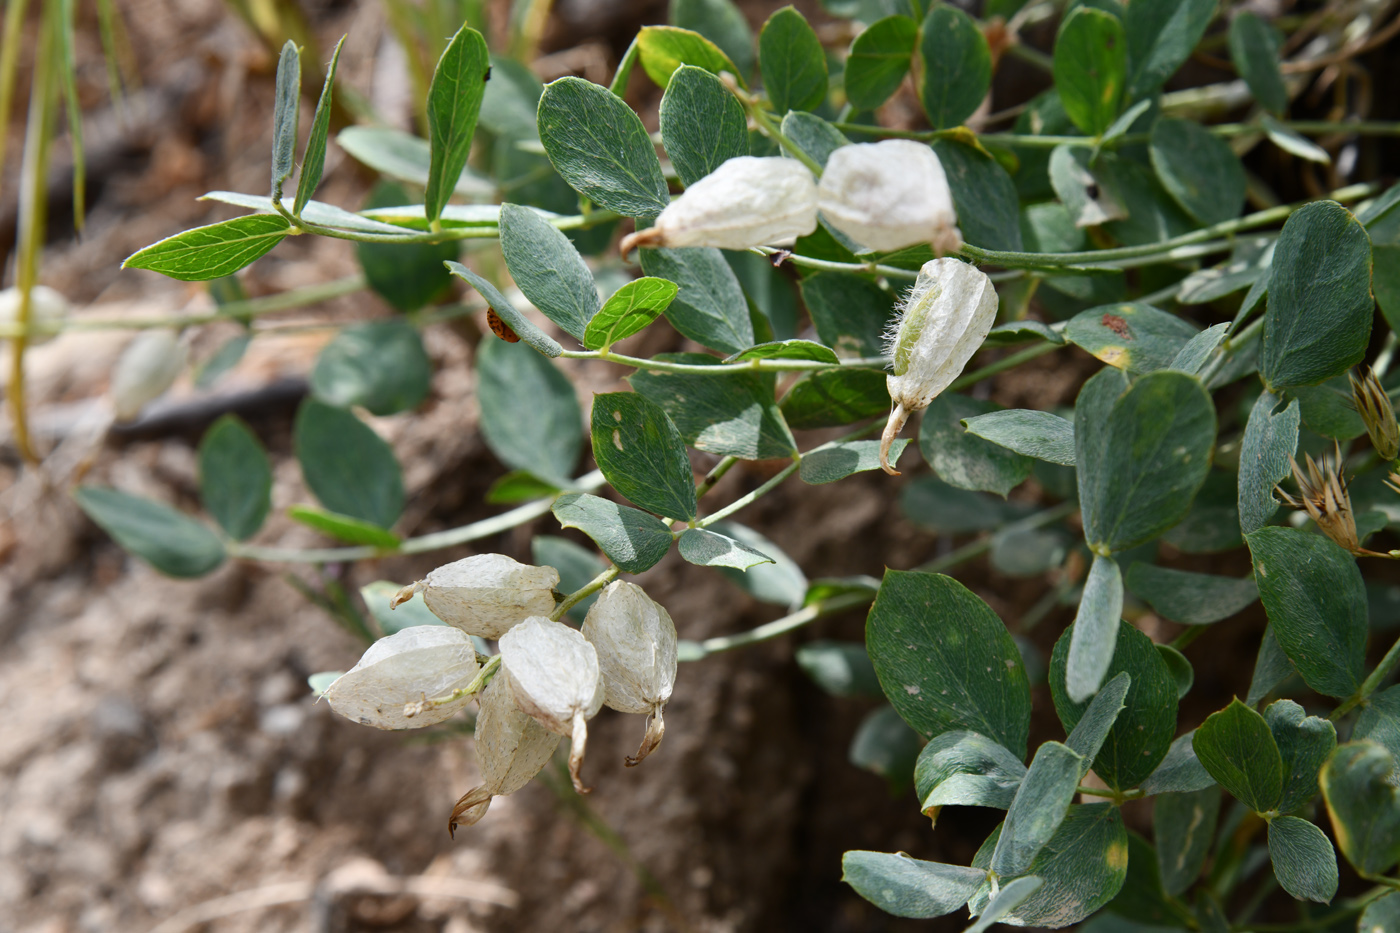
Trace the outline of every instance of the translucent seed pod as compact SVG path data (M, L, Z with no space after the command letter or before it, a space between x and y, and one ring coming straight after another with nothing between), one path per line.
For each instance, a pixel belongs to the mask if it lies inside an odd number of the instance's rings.
M29 326L41 328L60 324L72 310L70 304L61 293L47 286L36 285L31 289ZM0 327L17 325L21 301L20 291L16 286L0 291ZM36 345L52 339L52 334L35 333L28 337L29 345Z
M647 730L636 756L625 759L628 766L635 766L660 745L665 730L662 712L673 691L678 662L676 629L667 611L645 594L641 587L618 580L604 589L588 613L582 627L583 636L595 647L606 690L605 705L619 712L649 715Z
M475 726L475 748L484 783L469 791L456 804L449 820L449 830L452 834L458 826L475 824L486 814L492 797L511 794L523 787L548 764L562 737L546 729L530 716L520 710L515 701L509 674L501 668L480 696L480 707Z
M890 332L887 353L893 363L893 374L887 376L887 388L895 405L881 440L881 466L888 474L899 475L888 462L888 451L910 414L925 408L958 377L995 322L999 298L989 277L973 266L949 257L926 262L902 303L896 324Z
M136 417L147 403L159 397L170 387L183 369L187 360L187 349L173 330L155 329L142 332L126 348L114 368L110 389L117 419L124 421Z
M819 208L828 223L869 249L888 251L929 243L939 255L959 249L962 241L952 196L941 162L928 145L910 140L891 139L880 142L843 146L831 154L818 187Z
M455 629L436 625L409 627L375 642L352 669L334 681L323 694L333 709L342 716L376 728L390 730L422 728L448 719L471 702L471 694L449 699L451 694L468 686L479 671L476 652L469 636Z
M550 614L555 606L554 589L559 583L559 574L553 567L526 565L500 554L481 554L435 568L425 579L403 589L391 600L391 608L411 599L415 592L422 591L425 603L432 612L444 621L468 634L490 639L498 639L514 626L530 616Z
M509 673L514 697L518 706L549 731L571 738L570 772L576 791L586 793L579 773L586 749L587 733L586 722L601 709L606 693L596 650L580 632L564 624L541 617L531 617L501 636L499 644L503 670Z
M814 232L817 222L817 189L811 172L799 162L789 158L740 156L727 160L713 172L693 184L660 213L653 227L635 232L622 241L621 250L625 257L635 247L713 247L738 250L765 245L788 245L798 237Z

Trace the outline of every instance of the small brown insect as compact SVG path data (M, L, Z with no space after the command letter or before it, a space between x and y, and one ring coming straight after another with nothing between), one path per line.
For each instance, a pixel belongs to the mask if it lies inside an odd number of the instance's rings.
M1125 319L1116 315L1105 313L1102 317L1101 321L1102 325L1108 328L1125 340L1132 340L1133 338L1128 325Z
M488 66L483 76L483 82L489 81L491 77L492 71L491 67Z
M487 309L487 319L488 325L493 333L502 340L511 343L519 342L520 338L497 314L493 309Z

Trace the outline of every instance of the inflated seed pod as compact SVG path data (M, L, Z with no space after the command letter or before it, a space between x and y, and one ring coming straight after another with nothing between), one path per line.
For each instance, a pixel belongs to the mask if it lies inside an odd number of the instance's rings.
M471 695L434 702L468 686L479 672L476 651L469 636L448 626L411 626L375 642L352 669L334 681L323 695L337 713L366 725L381 729L417 729L447 720L471 701Z
M71 308L66 298L56 290L42 285L34 285L30 294L30 327L60 324L69 313ZM9 326L17 323L21 301L20 291L16 286L0 291L0 325ZM28 337L29 344L36 345L51 339L53 334L35 334Z
M530 616L550 614L555 606L554 589L559 583L559 574L553 567L526 565L500 554L480 554L436 568L423 580L401 590L390 603L394 607L411 598L414 593L421 590L427 607L441 619L466 633L489 639L498 639L512 627Z
M726 160L715 171L697 181L663 210L652 227L627 236L620 246L624 257L635 247L713 247L736 250L765 245L785 245L814 231L817 223L817 189L811 172L801 163L788 158L739 156Z
M818 187L819 208L828 222L863 246L882 252L921 244L931 244L937 254L955 251L962 243L952 196L940 159L928 145L910 140L891 139L880 142L842 146L831 154Z
M595 647L606 690L605 705L620 712L649 715L647 730L637 754L626 759L627 766L635 766L658 746L664 735L663 707L672 695L678 662L676 629L667 611L645 594L642 587L617 580L604 589L588 613L582 627L583 636Z
M892 360L893 373L887 376L887 388L895 405L881 440L881 465L888 474L898 475L888 461L888 450L911 413L926 408L960 373L986 337L995 321L999 298L989 277L973 266L951 257L926 262L899 309L899 319L891 331L887 354Z
M511 794L523 787L547 765L562 737L546 729L517 707L508 671L500 669L480 696L480 707L475 724L475 747L484 783L469 791L456 804L449 820L450 834L459 825L471 825L479 821L488 809L492 797Z
M585 753L587 737L586 722L602 708L606 693L596 650L580 632L564 624L538 616L527 619L504 634L499 641L502 669L509 673L513 694L518 706L548 730L571 738L570 772L576 791L586 793L579 772Z
M162 395L175 380L183 369L187 359L187 349L173 330L155 329L142 332L126 348L114 368L110 389L117 419L124 421L136 417L147 403Z

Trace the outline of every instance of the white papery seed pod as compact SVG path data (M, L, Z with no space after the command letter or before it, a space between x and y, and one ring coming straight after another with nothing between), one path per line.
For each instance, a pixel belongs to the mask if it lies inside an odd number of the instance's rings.
M833 226L867 248L884 252L921 244L930 244L939 255L959 249L962 241L950 188L939 158L928 145L910 140L891 139L880 142L842 146L831 154L818 187L819 206L823 216Z
M511 794L523 787L548 764L562 737L546 729L530 716L520 710L515 701L509 674L501 668L480 696L480 707L475 726L475 747L484 783L466 793L457 803L448 822L450 834L459 825L473 825L486 814L492 797Z
M897 321L890 333L887 354L892 360L893 374L887 376L887 388L895 404L882 437L881 465L888 474L899 475L887 461L889 448L910 414L925 408L958 377L974 353L978 350L995 322L999 297L989 277L973 266L951 257L927 261L902 303Z
M62 294L48 286L34 285L30 294L30 327L60 324L72 310L70 304ZM20 291L16 286L0 291L0 325L11 326L17 323L21 301ZM29 345L36 345L52 339L53 334L35 334L28 337Z
M578 630L544 617L531 617L501 636L499 644L503 670L508 671L516 704L549 731L571 738L570 772L576 791L586 793L579 774L586 748L587 734L586 722L602 708L606 693L596 650Z
M765 245L788 245L798 237L814 232L817 222L817 189L811 172L799 162L789 158L740 156L728 159L713 172L695 182L663 210L652 227L630 235L620 244L623 257L635 247L711 247L738 250Z
M187 349L174 330L155 329L142 332L126 348L114 368L110 389L117 419L124 421L136 417L147 403L162 395L173 383L185 366L187 358Z
M447 626L411 626L375 642L352 669L334 681L323 695L338 714L379 729L416 729L442 722L469 704L472 695L434 702L468 686L479 672L476 651L469 636Z
M502 554L480 554L436 568L423 580L402 589L391 601L391 607L396 607L421 590L427 607L441 619L466 633L489 639L498 639L516 624L531 616L549 614L555 607L554 588L560 583L556 568L522 564Z
M641 587L618 580L604 589L588 613L582 627L583 636L595 647L606 690L605 705L619 712L649 715L647 730L636 756L625 759L628 766L634 766L654 751L664 736L663 707L672 694L678 662L676 629L667 611L645 594Z

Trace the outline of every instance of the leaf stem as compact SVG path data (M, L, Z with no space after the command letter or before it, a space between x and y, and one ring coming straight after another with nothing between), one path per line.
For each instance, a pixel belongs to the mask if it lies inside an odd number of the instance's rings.
M715 654L771 640L801 628L820 617L865 604L873 600L874 592L863 591L838 595L826 600L804 607L778 619L746 631L731 635L714 637L698 642L685 643L681 652L682 659L688 661L700 660Z
M559 621L567 612L584 599L601 589L617 577L620 571L618 567L611 566L579 589L570 594L559 603L549 617L552 621Z
M1366 678L1353 696L1344 701L1328 718L1334 722L1338 721L1353 709L1362 704L1379 688L1381 684L1400 664L1400 639L1398 639L1386 653L1373 671Z
M723 458L716 464L696 487L696 495L697 499L701 498L710 491L733 466L739 462L739 458L731 455Z
M989 551L998 539L1010 534L1031 530L1051 524L1069 516L1078 510L1077 502L1067 501L1011 523L996 531L966 544L939 558L927 562L914 569L922 572L939 573Z
M737 512L768 493L800 468L800 458L796 458L792 463L758 487L721 509L696 522L694 528L704 528Z
M563 351L560 358L577 359L598 359L648 371L703 375L724 375L757 372L798 372L843 369L883 369L889 364L885 357L867 357L843 360L835 364L814 360L774 359L749 360L731 364L687 364L633 357L602 350L594 351Z
M820 179L824 167L784 135L769 116L758 99L741 91L736 84L729 80L724 80L725 84L743 105L751 118L764 134L779 144L787 153L800 162L812 172L813 176Z
M1302 134L1323 135L1335 133L1350 133L1373 136L1400 136L1400 122L1339 120L1335 121L1279 121L1279 126ZM979 134L979 141L988 144L1024 148L1053 148L1061 145L1090 148L1100 144L1096 137L1072 135L1048 135L1005 133ZM932 141L952 135L948 130L899 130L861 124L839 122L832 124L843 132L873 133L882 137L903 138ZM1256 123L1226 123L1205 126L1207 130L1218 136L1227 137L1267 132L1264 127ZM1122 136L1110 141L1106 147L1110 149L1149 141L1149 134L1140 133Z

